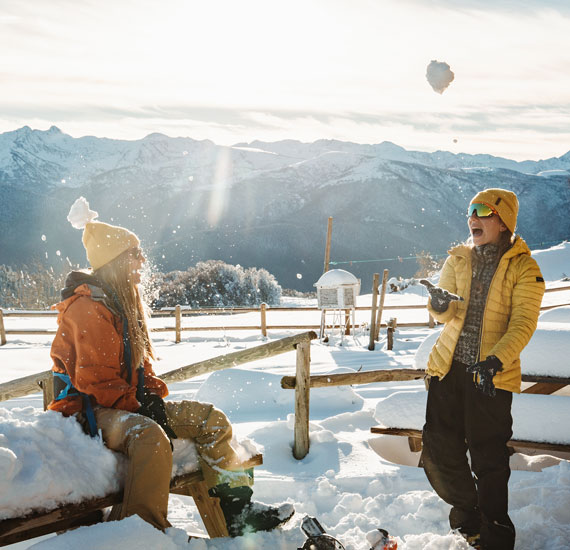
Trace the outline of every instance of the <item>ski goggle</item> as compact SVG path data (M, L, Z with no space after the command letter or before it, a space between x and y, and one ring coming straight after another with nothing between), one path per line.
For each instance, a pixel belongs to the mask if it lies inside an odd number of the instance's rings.
M498 215L498 212L491 206L485 203L474 203L469 206L468 211L467 217L470 218L475 211L477 217L481 218L482 217L489 217L493 215Z

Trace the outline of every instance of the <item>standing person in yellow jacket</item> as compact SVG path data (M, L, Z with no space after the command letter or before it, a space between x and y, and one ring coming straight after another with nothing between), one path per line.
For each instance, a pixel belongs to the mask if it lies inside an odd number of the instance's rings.
M244 469L231 443L232 428L225 414L210 404L192 401L164 402L168 392L167 385L155 376L151 364L154 354L148 331L145 312L138 285L141 281L140 270L145 260L137 236L127 229L96 221L97 213L90 210L87 202L82 196L72 207L68 219L77 229L84 229L83 242L92 271L74 271L68 275L61 302L55 306L58 311L58 330L51 349L53 364L55 399L48 407L67 416L76 415L93 436L100 432L107 447L126 455L128 459L122 504L113 508L109 519L120 519L135 514L162 531L170 526L167 513L172 463L172 438L188 438L194 440L203 474L211 495L219 498L230 535L237 536L249 532L272 529L288 520L295 513L291 504L274 507L252 501L252 474Z
M427 285L430 296L428 308L434 318L445 325L430 354L427 371L429 386L423 441L422 463L429 481L440 497L452 506L449 517L451 528L456 529L477 548L488 550L510 550L514 548L515 528L508 514L508 482L510 475L508 441L512 435L512 392L519 393L521 384L520 354L535 331L545 284L538 266L522 238L514 235L518 211L518 200L515 194L503 189L486 189L472 198L468 210L470 238L467 243L453 248L443 267L438 286Z

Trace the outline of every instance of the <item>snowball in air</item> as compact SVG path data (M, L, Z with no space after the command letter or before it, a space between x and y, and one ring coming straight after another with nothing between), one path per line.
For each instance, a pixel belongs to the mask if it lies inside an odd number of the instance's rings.
M433 59L427 67L426 77L433 90L441 94L449 85L454 79L454 73L450 70L450 66L444 62L439 62Z
M302 275L301 273L297 273L297 275L296 275L298 279L302 279Z
M85 198L80 196L73 204L67 217L68 220L75 229L83 229L86 224L97 218L98 213L89 209L89 204Z

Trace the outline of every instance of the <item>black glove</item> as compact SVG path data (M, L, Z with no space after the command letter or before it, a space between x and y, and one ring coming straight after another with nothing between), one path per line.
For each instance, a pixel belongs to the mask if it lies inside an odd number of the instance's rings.
M152 419L162 427L170 440L177 438L176 434L169 425L164 402L162 398L155 394L149 392L145 392L140 408L136 412Z
M494 397L496 394L496 389L492 379L496 373L502 370L502 363L496 356L491 355L484 360L467 367L466 371L477 375L475 378L475 385L483 394L489 397Z
M446 311L451 301L464 301L463 298L448 291L434 285L429 281L425 279L421 279L419 282L426 287L430 295L431 303L432 308L438 313L442 313Z

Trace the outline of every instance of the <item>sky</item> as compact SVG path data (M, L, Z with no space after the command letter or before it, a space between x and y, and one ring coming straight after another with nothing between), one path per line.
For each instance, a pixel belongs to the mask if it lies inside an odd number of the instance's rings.
M160 2L139 0L0 0L0 133L26 125L43 130L55 125L75 138L86 135L135 140L154 132L197 139L210 139L218 144L293 139L309 142L322 138L365 143L393 142L408 149L493 154L519 160L558 157L570 150L570 4L564 0L441 0L291 0L282 3L264 0L164 0ZM448 63L456 78L442 94L436 93L426 81L426 68L432 60Z

